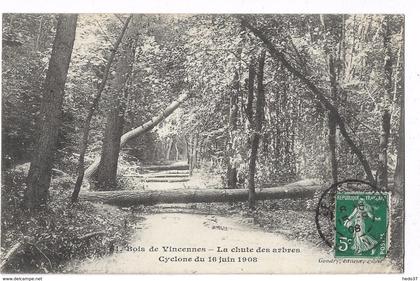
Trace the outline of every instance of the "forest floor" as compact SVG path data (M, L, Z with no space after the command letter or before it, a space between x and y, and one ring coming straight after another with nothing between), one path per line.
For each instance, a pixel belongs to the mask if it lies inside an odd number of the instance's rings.
M2 174L2 193L1 258L3 263L7 254L15 247L20 245L4 266L1 272L16 273L34 273L61 272L69 260L98 257L111 253L115 244L122 244L132 235L133 225L137 219L128 210L100 204L93 204L89 202L80 202L74 205L69 205L72 188L74 183L68 175L53 177L50 189L50 199L47 208L39 211L30 213L22 208L24 190L27 167L19 167L11 171L7 171Z

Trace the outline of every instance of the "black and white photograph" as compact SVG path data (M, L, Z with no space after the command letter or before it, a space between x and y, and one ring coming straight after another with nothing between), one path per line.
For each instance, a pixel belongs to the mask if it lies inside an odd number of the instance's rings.
M405 15L398 13L217 13L2 13L2 66L1 208L1 272L5 274L123 274L200 274L275 273L279 274L372 273L403 273L405 249L405 38Z

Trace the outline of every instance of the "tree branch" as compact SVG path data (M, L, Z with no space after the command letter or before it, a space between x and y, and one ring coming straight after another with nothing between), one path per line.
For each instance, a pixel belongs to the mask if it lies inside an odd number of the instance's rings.
M344 121L337 109L337 108L330 103L322 91L302 73L291 65L282 52L277 49L270 40L266 37L264 33L252 25L245 17L241 16L240 19L242 25L246 27L257 37L265 44L272 57L279 60L285 67L286 69L296 77L311 90L313 98L319 100L324 106L332 115L336 120L339 127L340 132L352 150L356 155L361 163L368 179L371 183L375 183L375 181L369 164L363 153L361 151L350 137L346 129Z

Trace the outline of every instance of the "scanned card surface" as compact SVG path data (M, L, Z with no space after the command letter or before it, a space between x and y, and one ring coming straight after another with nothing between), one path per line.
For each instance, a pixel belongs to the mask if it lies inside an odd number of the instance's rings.
M80 14L2 14L2 124L1 269L3 273L380 273L402 273L404 267L404 15L376 14Z

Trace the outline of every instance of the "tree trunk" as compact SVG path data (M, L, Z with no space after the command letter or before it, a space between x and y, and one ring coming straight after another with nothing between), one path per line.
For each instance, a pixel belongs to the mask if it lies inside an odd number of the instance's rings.
M203 142L202 138L201 138L198 136L197 150L196 155L196 166L199 170L201 168L201 164L202 150L202 146Z
M179 163L181 164L162 165L157 165L143 166L142 169L148 171L157 171L180 170L188 170L190 166L183 164Z
M60 118L64 96L64 89L74 43L77 20L77 15L69 14L63 14L58 17L57 28L43 91L43 98L40 111L40 120L39 137L35 146L34 153L28 175L27 180L27 189L25 193L25 207L31 209L42 207L46 205L51 176L51 172L58 134L61 121Z
M142 204L149 205L167 203L189 203L212 202L235 202L248 200L248 189L177 189L175 190L167 190L163 191L157 190L144 191L138 190L111 191L91 192L81 193L79 197L83 200L121 206L129 206ZM320 186L312 186L308 187L292 184L285 186L261 189L255 193L255 200L269 200L291 198L312 198L316 190L320 189Z
M377 177L378 179L378 187L382 189L386 190L388 186L388 182L387 161L387 150L390 131L390 122L391 116L389 112L385 110L382 117L382 130L380 138L379 148L380 152L379 154L378 173Z
M185 138L185 148L187 160L187 163L190 164L190 148L189 141L186 135Z
M196 162L198 139L198 134L194 134L192 137L191 146L191 151L190 155L189 168L190 176L192 175L194 170L196 167Z
M226 175L227 179L227 188L230 189L236 189L237 187L237 169L230 163L228 163ZM234 148L230 147L230 151L231 150Z
M329 111L328 118L329 135L328 138L331 161L331 172L333 183L338 183L338 165L336 151L336 131L337 123L334 116ZM329 59L329 64L330 84L332 96L332 101L334 106L336 106L337 96L337 84L335 66L334 59L330 54Z
M242 25L246 27L265 44L273 58L279 60L286 68L291 73L305 84L312 93L313 94L312 98L319 100L324 106L332 115L335 119L339 128L340 132L347 143L362 165L367 177L368 181L375 185L375 180L372 173L369 163L365 156L352 139L349 135L347 131L345 123L343 119L339 113L336 107L331 104L322 91L303 74L298 70L291 64L289 62L281 51L278 50L273 44L261 31L250 24L247 20L242 17L241 21Z
M404 195L404 186L405 168L405 164L404 160L405 156L405 147L404 124L404 107L403 96L401 96L401 103L400 101L401 106L398 135L399 139L398 138L397 157L397 162L395 170L394 179L394 188L398 191L402 192Z
M106 126L104 135L100 162L98 172L95 183L95 188L101 190L107 190L116 188L116 178L120 145L120 139L123 129L123 113L120 102L116 101L111 105L111 108L108 113Z
M295 157L293 153L294 151L293 145L294 141L294 122L293 124L294 116L292 107L293 105L290 101L289 92L293 91L288 83L284 83L282 87L282 91L277 94L276 100L276 104L280 104L280 106L276 106L276 137L278 144L276 155L276 165L283 166L284 168L283 170L287 172L287 180L291 179L295 177ZM284 67L280 65L280 71L282 74L283 79L287 79L286 73L284 71Z
M248 189L249 191L248 200L249 208L253 209L255 206L256 195L255 190L255 185L256 163L258 155L258 151L259 141L262 131L262 126L264 115L265 98L263 81L264 75L265 51L266 50L262 50L259 59L258 63L257 82L257 91L256 108L255 117L252 128L251 147L251 151L249 167L249 185Z
M101 158L95 184L95 188L102 190L116 189L116 178L120 145L120 139L123 131L126 96L128 92L126 85L131 74L134 57L135 44L137 37L136 25L132 22L126 35L122 43L120 56L116 65L116 75L111 84L111 91L114 95L110 97L109 109L107 114L107 118L102 147ZM120 96L123 91L125 97Z
M178 144L176 141L174 145L175 151L175 160L178 161L179 159L179 153Z
M323 29L324 39L324 48L327 56L329 73L330 86L332 105L337 108L338 88L339 79L343 64L344 58L341 54L346 52L343 51L345 27L345 17L342 15L320 15L320 17ZM328 116L328 128L329 132L328 141L330 152L331 174L333 182L334 183L338 182L338 172L337 149L337 138L336 134L337 128L337 122L334 116L329 111Z
M172 150L173 142L173 138L170 138L167 151L166 152L166 160L170 160L170 155Z
M380 138L378 164L377 183L379 188L387 190L388 186L388 173L387 169L388 157L387 153L388 151L388 143L390 131L390 125L391 115L389 111L389 107L393 94L393 85L392 81L393 71L393 57L391 43L391 36L390 23L389 16L385 16L384 24L385 24L384 28L385 30L384 35L385 61L384 65L385 85L384 106L384 111L382 117L382 130Z
M111 66L114 60L116 53L126 31L132 16L128 17L120 34L111 51L111 54L107 62L102 80L95 97L92 102L89 108L87 117L86 117L82 131L82 140L80 146L80 151L77 170L78 174L71 200L73 203L77 201L78 195L80 191L81 186L83 182L84 174L85 170L84 165L85 156L88 144L89 134L90 128L90 124L95 111L98 105L103 91L107 82Z
M147 122L140 126L134 129L129 131L122 136L121 139L121 147L123 146L130 140L141 135L146 132L151 130L152 129L171 114L184 102L190 97L190 93L182 93L177 99L167 106L161 114L157 115Z
M253 110L254 90L255 70L254 61L254 60L255 59L251 58L249 66L248 85L248 90L247 103L246 112L248 119L249 123L252 124L253 116Z
M234 160L235 156L235 144L234 146L235 138L235 133L237 129L238 117L238 101L240 84L238 71L235 71L233 82L233 89L230 96L230 104L228 124L228 128L229 132L228 137L226 148L226 160L227 168L226 172L227 188L233 189L237 188L237 170L235 166Z

